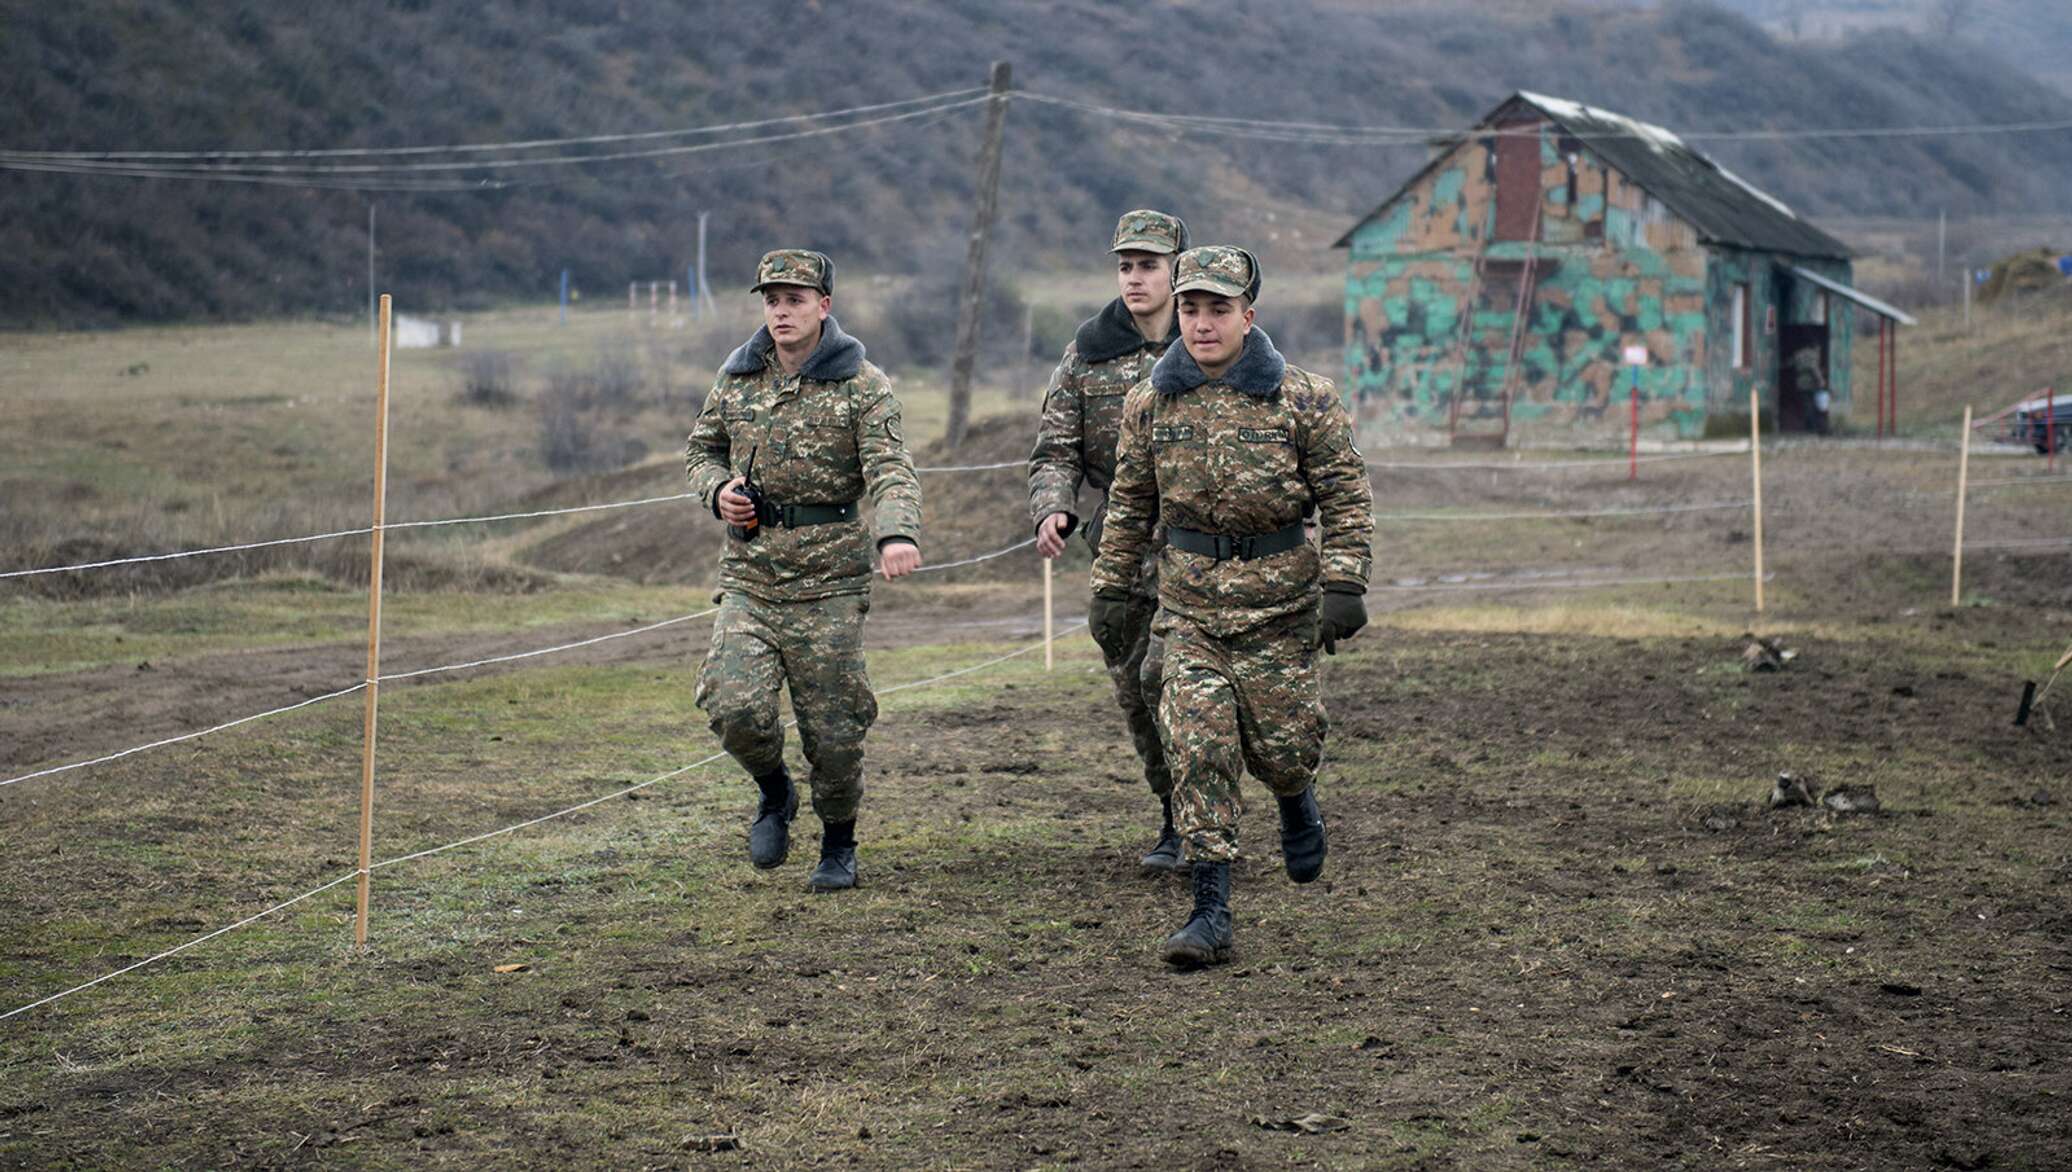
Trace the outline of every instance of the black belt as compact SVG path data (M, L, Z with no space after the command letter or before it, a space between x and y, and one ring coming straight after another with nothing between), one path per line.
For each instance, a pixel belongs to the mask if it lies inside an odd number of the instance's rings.
M758 506L758 518L761 523L792 528L856 520L859 514L858 503L853 501L842 504L785 504L764 500Z
M1219 561L1233 559L1252 560L1291 550L1306 542L1305 526L1298 521L1278 530L1263 534L1239 537L1204 532L1171 525L1166 528L1167 543L1173 547L1184 551L1212 557Z

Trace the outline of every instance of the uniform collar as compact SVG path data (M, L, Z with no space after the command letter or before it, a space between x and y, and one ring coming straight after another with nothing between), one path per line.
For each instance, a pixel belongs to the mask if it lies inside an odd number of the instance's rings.
M1239 359L1218 380L1245 394L1264 399L1271 398L1278 392L1287 369L1286 362L1263 329L1255 325L1246 334ZM1150 380L1161 395L1173 396L1211 381L1181 343L1168 348L1153 369Z
M798 372L801 379L836 382L853 378L861 369L865 355L864 344L843 332L834 315L823 320L820 340L815 350ZM732 352L721 368L724 374L737 376L756 373L774 365L774 343L766 327L759 327L752 338Z
M1106 362L1154 345L1169 346L1178 338L1177 313L1163 341L1155 343L1143 336L1123 300L1118 297L1078 327L1074 338L1080 360L1090 363Z

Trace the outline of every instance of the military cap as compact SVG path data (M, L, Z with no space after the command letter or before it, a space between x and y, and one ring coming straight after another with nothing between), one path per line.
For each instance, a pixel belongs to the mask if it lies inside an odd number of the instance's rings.
M1128 250L1162 254L1172 254L1184 251L1189 245L1188 228L1179 217L1151 209L1140 209L1125 213L1119 220L1114 233L1111 253Z
M1191 249L1181 254L1175 264L1174 290L1176 294L1194 290L1208 291L1226 297L1244 297L1252 301L1257 300L1262 278L1259 264L1253 254L1242 248L1226 245L1211 245Z
M766 286L776 284L797 285L816 289L824 295L832 295L835 268L832 260L823 253L800 249L777 249L764 254L758 266L757 283L751 287L751 292L759 292Z

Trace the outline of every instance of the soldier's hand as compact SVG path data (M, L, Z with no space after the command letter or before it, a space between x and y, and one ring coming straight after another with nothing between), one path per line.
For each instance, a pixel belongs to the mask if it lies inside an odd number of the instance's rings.
M721 520L730 525L744 526L755 519L756 513L754 505L745 497L738 494L736 490L745 483L745 477L736 477L725 485L716 497L717 509Z
M1050 514L1036 525L1036 549L1044 559L1053 559L1061 555L1065 548L1065 538L1071 518L1070 514L1061 511Z
M1111 660L1122 658L1125 648L1130 600L1126 592L1109 588L1104 588L1095 592L1089 604L1089 627L1095 641Z
M887 581L902 577L919 569L922 564L922 557L917 547L909 541L900 540L888 542L881 548L880 563L880 572Z
M1319 611L1319 636L1321 644L1328 654L1335 654L1336 644L1339 640L1350 638L1367 624L1367 617L1363 597L1350 589L1327 587L1321 599Z

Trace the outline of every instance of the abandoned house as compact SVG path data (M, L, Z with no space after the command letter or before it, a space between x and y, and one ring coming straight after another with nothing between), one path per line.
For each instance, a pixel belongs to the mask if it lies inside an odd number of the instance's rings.
M1625 441L1635 399L1642 436L1664 439L1747 433L1751 390L1759 394L1766 429L1809 430L1819 426L1815 394L1825 387L1833 422L1850 415L1855 307L1878 323L1878 415L1885 410L1892 322L1913 323L1904 313L1853 288L1849 248L1660 127L1570 101L1520 92L1498 106L1471 131L1437 143L1427 165L1336 243L1348 249L1347 352L1349 382L1362 438L1374 443L1520 444Z

